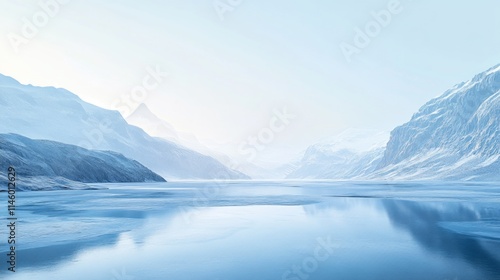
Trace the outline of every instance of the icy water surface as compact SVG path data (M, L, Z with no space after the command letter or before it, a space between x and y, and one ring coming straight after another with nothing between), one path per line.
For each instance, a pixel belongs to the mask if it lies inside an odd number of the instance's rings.
M317 279L339 280L358 279L438 279L443 280L500 279L500 188L495 184L433 183L348 183L323 181L309 182L243 182L177 182L146 184L107 184L108 190L31 192L18 193L17 272L9 272L6 265L7 237L6 226L1 226L1 279L100 279L239 280L287 279L292 280Z

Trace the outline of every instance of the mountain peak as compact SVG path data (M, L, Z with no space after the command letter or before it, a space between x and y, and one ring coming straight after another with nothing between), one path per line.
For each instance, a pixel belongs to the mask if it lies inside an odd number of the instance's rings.
M500 64L497 65L491 68L486 71L486 75L492 74L498 72L500 72Z
M171 140L179 138L172 125L165 121L161 119L153 113L145 103L142 103L126 118L127 122L142 128L151 135L159 137L165 136L165 138ZM162 135L161 131L162 132L168 135Z
M142 114L147 114L154 115L147 105L145 103L141 103L136 109L134 112L134 113L136 112Z
M497 65L490 68L483 72L476 75L471 81L474 82L479 82L489 77L495 77L500 74L500 64L497 64Z
M125 119L129 120L138 119L136 118L144 119L148 120L151 123L155 123L164 122L164 121L154 114L145 103L142 103ZM168 125L169 129L170 128L172 126Z
M0 125L0 133L14 133L34 139L44 139L82 147L91 150L110 150L124 155L139 162L151 170L165 177L189 179L249 178L243 174L228 168L214 158L199 153L168 141L152 137L143 130L133 125L129 125L117 111L107 110L78 99L76 95L64 89L51 87L41 87L18 84L13 86L6 86L0 90L0 111L7 114L1 114L4 125ZM140 106L139 110L146 112L151 112L144 106ZM6 83L13 80L3 77L6 81L0 81ZM152 125L158 124L145 121Z

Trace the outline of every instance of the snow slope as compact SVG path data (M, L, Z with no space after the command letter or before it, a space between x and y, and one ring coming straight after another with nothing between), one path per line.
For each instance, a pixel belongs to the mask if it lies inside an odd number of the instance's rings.
M0 166L12 166L16 169L16 173L21 183L20 187L25 186L25 181L31 181L36 180L31 177L42 177L46 179L51 179L62 183L67 182L63 178L73 181L87 183L130 182L165 182L163 178L145 167L136 161L129 159L118 153L106 151L92 151L79 147L46 140L35 140L14 134L0 134Z
M228 166L231 161L227 155L213 150L202 144L195 135L176 130L171 124L155 115L144 103L141 103L135 111L125 119L130 124L142 128L145 132L154 137L158 137L169 141L204 155L211 157Z
M183 143L195 142L201 146L194 135L184 134L180 135L181 133L176 130L171 124L163 120L158 117L142 102L136 109L133 113L126 117L126 121L130 124L142 128L145 132L154 137L159 137L170 141L180 145L187 146Z
M414 115L409 122L393 130L383 158L372 177L381 177L393 179L410 179L481 180L500 180L500 64L447 91L443 95L428 102Z
M77 96L67 90L51 87L38 87L30 85L23 85L12 78L0 75L0 123L0 133L14 133L35 139L45 139L75 145L94 150L108 150L120 153L127 157L138 161L142 164L165 178L204 179L224 178L233 179L248 178L246 175L228 168L216 160L166 140L152 137L139 128L128 124L117 111L106 110L83 101Z
M463 180L496 181L500 180L500 64L477 75L473 79L457 85L440 96L428 102L415 114L409 122L393 130L387 143L388 136L381 133L356 130L349 130L339 135L308 148L297 169L290 173L287 178L353 179L364 180L368 179L381 180Z

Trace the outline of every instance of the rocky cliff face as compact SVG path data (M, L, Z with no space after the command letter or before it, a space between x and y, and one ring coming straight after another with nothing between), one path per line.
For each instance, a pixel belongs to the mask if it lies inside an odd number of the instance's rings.
M496 180L500 179L500 78L500 64L478 75L471 80L458 85L444 93L443 95L428 102L415 114L409 122L393 130L383 157L378 166L375 176L379 176L397 179L445 179L456 180L467 179Z
M46 140L35 140L14 134L0 134L0 162L1 166L12 166L17 170L17 174L24 179L24 177L42 176L47 177L62 177L74 181L88 183L131 182L164 182L164 179L136 161L129 159L118 153L106 151L92 151L79 147Z

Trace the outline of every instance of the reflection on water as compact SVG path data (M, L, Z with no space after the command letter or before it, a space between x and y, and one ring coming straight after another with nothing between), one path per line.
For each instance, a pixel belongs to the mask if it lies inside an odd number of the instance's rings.
M469 205L467 207L459 203L448 203L444 202L436 203L429 203L394 200L384 200L383 203L389 217L395 226L409 232L414 239L426 249L444 256L462 259L471 265L481 270L488 279L500 278L500 231L498 231L498 240L490 240L481 238L481 231L489 230L486 228L471 228L471 235L465 235L454 232L440 226L442 222L465 222L491 220L500 218L497 211L491 211L491 207L481 207L481 205Z
M106 191L84 192L56 192L24 193L20 198L19 256L18 273L0 272L1 279L208 279L212 280L251 279L287 279L291 280L324 279L500 279L500 231L497 230L500 218L497 191L490 186L458 186L443 188L439 186L354 184L324 182L304 183L241 182L219 189L217 195L210 198L204 207L188 207L207 183L186 182L135 186L117 185Z

